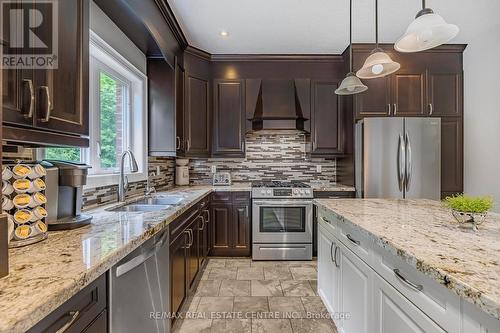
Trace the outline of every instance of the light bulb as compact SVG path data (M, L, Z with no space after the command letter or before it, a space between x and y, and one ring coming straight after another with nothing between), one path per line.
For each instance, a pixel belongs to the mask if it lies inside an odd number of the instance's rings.
M373 65L371 69L372 73L377 75L381 73L382 73L382 72L384 68L382 64L377 64Z

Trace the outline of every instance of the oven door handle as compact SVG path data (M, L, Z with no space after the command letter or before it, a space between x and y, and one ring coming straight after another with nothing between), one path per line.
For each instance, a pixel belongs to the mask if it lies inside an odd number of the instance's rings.
M253 204L257 206L281 207L284 206L298 206L311 205L312 207L312 199L305 201L307 200L285 200L273 199L270 199L266 200L253 200Z

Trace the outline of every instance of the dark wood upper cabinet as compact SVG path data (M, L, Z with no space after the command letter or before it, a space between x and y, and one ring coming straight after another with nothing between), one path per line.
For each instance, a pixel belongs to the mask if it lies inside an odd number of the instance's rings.
M463 114L463 91L462 74L458 72L449 73L445 73L430 69L428 72L427 77L427 111L429 115L438 117L459 116Z
M4 70L4 86L2 91L3 109L4 116L3 121L5 128L3 140L31 143L39 145L61 145L88 146L89 122L89 83L88 79L89 51L89 0L67 0L58 2L57 26L58 36L57 69L46 69L22 70L8 69ZM42 25L37 32L40 36L52 36L52 25ZM32 6L40 5L35 0Z
M380 78L368 80L363 80L363 82L368 88L368 90L353 97L353 103L356 119L361 119L365 117L380 117L389 116L389 110L391 101L390 96L390 86L391 84L390 77L383 77L385 78Z
M213 149L212 154L215 156L219 155L240 157L244 156L245 150L245 84L244 80L214 80L214 120L213 143Z
M35 70L36 104L35 127L42 128L74 134L89 135L89 54L89 0L67 0L57 2L59 11L58 20L58 53L58 68L51 70Z
M339 95L334 94L340 83L339 81L311 81L311 101L312 105L311 118L312 154L319 155L333 155L342 153L343 145L343 136L342 132L343 128L342 115Z
M412 73L401 71L394 74L391 79L392 83L391 96L392 103L391 108L391 114L394 116L420 116L424 115L425 73Z
M188 156L209 156L210 152L210 139L211 133L210 129L209 106L209 81L205 79L188 75L186 79L186 98L184 126L185 126L185 154Z
M148 143L150 156L176 156L176 147L178 143L176 139L175 80L175 72L165 60L160 58L148 59L147 63L148 85L148 134L149 138Z
M176 151L178 155L183 155L185 151L185 137L184 133L185 129L184 123L185 115L184 113L185 109L185 72L180 64L176 64L176 93L175 91L176 97L175 103L176 111Z

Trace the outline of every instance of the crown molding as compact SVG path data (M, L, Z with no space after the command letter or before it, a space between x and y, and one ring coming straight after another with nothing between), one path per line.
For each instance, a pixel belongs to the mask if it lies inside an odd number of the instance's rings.
M170 6L166 0L154 0L171 31L178 43L181 50L188 48L189 44Z
M444 44L437 47L427 50L421 52L426 53L440 53L459 52L463 52L467 46L467 44ZM375 47L375 43L353 43L352 48L353 46L353 51L364 52L371 52ZM398 52L394 48L394 43L379 43L379 48L380 48L386 51L391 51ZM348 46L343 53L347 52L350 46Z
M188 45L185 50L185 52L192 55L202 59L204 60L211 61L212 55L209 53L201 49Z
M232 62L236 61L241 62L260 62L265 61L270 62L277 61L281 62L285 61L294 62L300 61L301 62L320 62L339 63L343 62L342 55L320 54L211 54L211 60L217 62L231 61Z

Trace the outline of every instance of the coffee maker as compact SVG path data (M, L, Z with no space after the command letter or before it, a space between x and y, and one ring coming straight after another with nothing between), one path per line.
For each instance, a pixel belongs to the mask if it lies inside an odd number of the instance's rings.
M46 180L46 191L47 203L46 207L48 214L46 221L50 231L59 230L66 230L73 229L87 225L91 222L92 216L81 213L83 187L86 183L89 166L84 164L61 161L50 160L41 162L47 171Z

